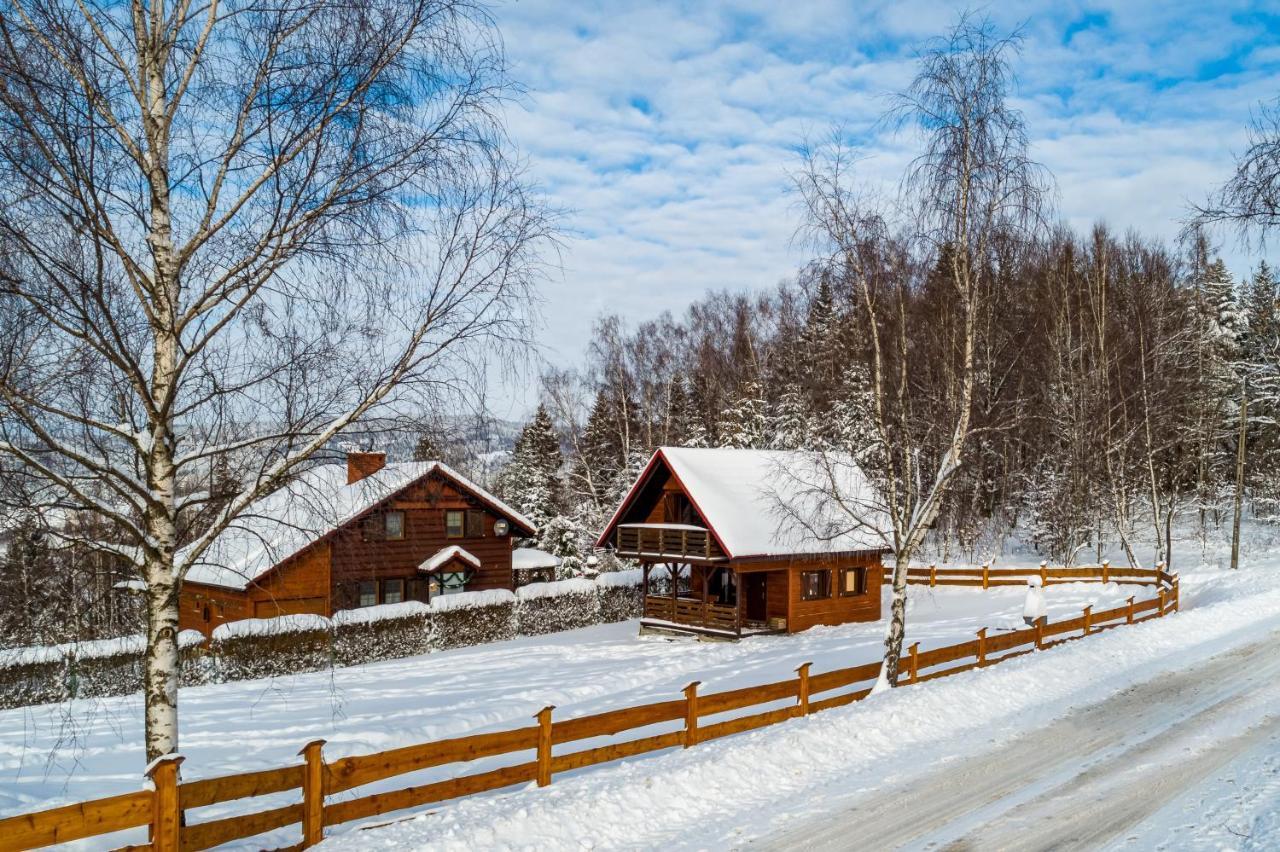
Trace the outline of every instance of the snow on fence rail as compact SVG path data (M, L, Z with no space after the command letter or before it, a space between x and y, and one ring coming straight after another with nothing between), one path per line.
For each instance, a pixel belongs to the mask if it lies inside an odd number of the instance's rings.
M160 852L206 849L300 823L300 849L320 843L326 827L530 782L546 787L556 774L659 750L695 745L862 700L879 674L880 661L814 674L808 661L797 667L795 679L704 694L696 680L678 698L567 719L553 719L553 706L534 714L534 724L515 729L459 737L325 761L322 739L309 743L301 749L302 764L192 781L179 780L179 754L156 761L148 771L152 789L0 819L0 852L38 847L148 826L149 848ZM1163 570L1112 569L1105 565L1091 568L1023 570L959 569L918 573L909 580L937 585L1009 584L1014 577L1040 576L1045 582L1115 581L1155 587L1156 597L1095 613L1087 606L1079 617L988 637L985 627L971 641L923 651L915 643L904 658L898 685L915 684L985 666L1115 627L1161 617L1179 609L1178 577ZM419 770L519 753L516 764L401 789L330 801L335 795ZM199 810L213 805L301 789L301 801L251 813L198 821ZM675 728L632 739L614 739L625 732L673 724ZM608 737L609 743L570 751L557 750L558 746ZM747 715L725 715L756 708Z

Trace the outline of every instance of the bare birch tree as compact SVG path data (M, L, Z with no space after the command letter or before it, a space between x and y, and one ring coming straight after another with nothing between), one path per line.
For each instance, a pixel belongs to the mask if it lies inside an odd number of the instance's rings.
M523 339L524 310L550 226L511 161L499 116L509 85L497 33L482 7L453 0L230 0L112 3L89 0L0 0L0 341L0 449L59 488L61 500L113 522L115 536L96 545L131 559L147 587L146 754L150 760L178 749L178 597L183 575L252 502L281 486L344 429L446 388L481 351ZM217 469L241 485L209 516L210 490L202 486Z
M1021 114L1007 103L1013 81L1009 60L1020 44L1017 36L997 37L990 24L964 15L950 32L923 50L914 82L898 99L890 120L919 131L923 152L910 164L901 186L912 236L930 262L943 262L954 300L952 351L940 353L950 374L942 397L924 402L913 391L914 374L924 368L912 343L913 327L906 311L915 273L908 252L888 239L884 220L851 185L854 157L840 148L810 154L797 179L814 238L829 249L828 263L835 272L851 280L863 317L871 370L873 421L882 453L880 469L867 471L878 492L874 509L888 516L895 559L892 606L885 642L884 662L877 689L895 684L904 636L908 566L939 514L948 486L963 463L978 370L975 345L993 269L993 243L1000 234L1027 232L1042 223L1041 211L1050 192L1049 179L1028 156L1028 141Z

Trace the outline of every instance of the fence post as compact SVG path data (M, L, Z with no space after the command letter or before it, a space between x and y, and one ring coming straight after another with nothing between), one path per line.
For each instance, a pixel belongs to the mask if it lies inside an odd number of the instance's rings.
M546 706L535 715L539 725L537 752L537 786L542 787L548 786L551 782L552 723L551 716L555 706Z
M1127 600L1128 607L1127 614L1127 619L1126 623L1130 625L1134 624L1134 616L1135 596L1130 596Z
M178 785L179 767L184 760L184 756L173 754L161 758L154 763L147 774L154 786L152 818L150 828L151 848L157 852L179 852L181 845L181 816Z
M1047 585L1047 560L1042 560L1039 567L1040 569L1041 586L1043 587Z
M910 654L910 664L909 683L914 684L918 682L918 658L919 642L916 642L911 645L909 650Z
M1037 618L1034 624L1035 638L1035 648L1039 650L1043 649L1043 633L1046 618Z
M1086 636L1090 635L1091 629L1091 605L1086 605L1083 610L1083 635Z
M686 686L683 691L686 699L686 710L684 740L684 748L689 748L698 743L698 699L697 692L700 681L695 681Z
M929 583L930 587L936 587L936 575L937 573L936 564L931 564L930 568Z
M1166 599L1166 593L1164 589L1160 589L1158 593L1159 603L1159 616L1163 617L1165 615Z
M799 678L798 701L799 715L804 716L809 714L809 691L810 693L809 681L811 662L805 662L796 669Z
M1178 577L1174 577L1172 587L1172 609L1175 613L1179 611L1180 600L1179 581Z
M978 660L977 664L980 668L985 665L986 649L986 638L987 628L985 627L977 631L978 641Z
M982 581L984 590L989 588L989 579L990 563L988 562L983 565Z
M1102 562L1102 582L1105 584L1110 582L1110 566L1109 559L1104 559Z
M323 838L323 811L324 795L323 760L322 749L326 741L318 738L306 744L298 753L304 757L305 763L303 786L303 835L302 848L307 848L320 843Z

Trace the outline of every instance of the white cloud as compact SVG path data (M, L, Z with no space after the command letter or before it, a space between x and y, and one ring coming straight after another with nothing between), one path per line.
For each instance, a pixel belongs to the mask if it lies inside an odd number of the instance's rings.
M544 348L552 362L578 362L595 316L607 310L641 321L667 309L678 312L710 288L768 288L792 273L805 258L790 242L798 222L787 178L797 144L839 122L882 154L863 163L869 178L889 187L910 152L874 129L889 94L910 81L913 54L922 39L942 32L954 19L958 4L928 0L874 3L562 3L522 0L496 10L516 79L529 91L510 114L510 132L530 161L531 173L557 205L570 209L563 275L546 288ZM1017 0L986 9L1000 27L1022 26L1027 40L1016 68L1035 153L1058 177L1063 218L1079 228L1099 220L1169 237L1176 232L1187 205L1226 175L1252 105L1274 95L1280 49L1247 4L1057 3ZM516 404L532 399L513 389Z

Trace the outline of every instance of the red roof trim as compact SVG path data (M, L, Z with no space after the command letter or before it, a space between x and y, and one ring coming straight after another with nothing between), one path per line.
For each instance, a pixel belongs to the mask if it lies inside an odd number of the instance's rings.
M707 515L700 507L695 497L683 482L673 466L663 452L663 448L658 448L642 473L633 485L603 531L595 546L603 548L621 516L630 505L650 476L657 460L661 458L668 471L678 484L685 495L690 501L710 533L727 557L731 559L736 558L725 545L716 531L707 519Z

